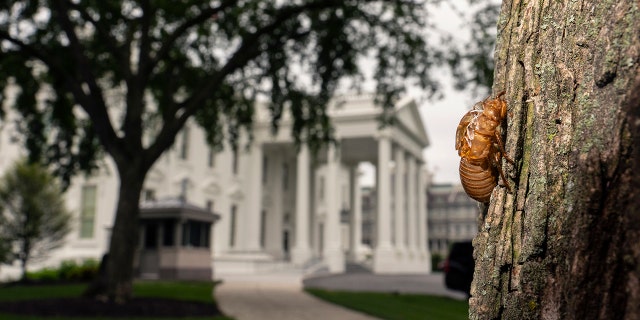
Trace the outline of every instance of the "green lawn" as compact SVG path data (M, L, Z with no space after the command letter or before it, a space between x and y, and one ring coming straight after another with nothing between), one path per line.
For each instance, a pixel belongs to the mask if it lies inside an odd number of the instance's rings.
M80 296L84 290L86 286L85 284L70 284L68 285L45 285L13 286L0 288L0 301L14 301L36 299L54 298L73 297Z
M214 284L205 282L172 282L150 281L142 281L134 283L134 296L143 297L154 297L178 299L205 302L212 302L212 292ZM0 301L10 301L25 300L45 298L56 298L80 296L86 286L85 284L70 284L68 285L17 286L0 288ZM0 314L0 320L35 320L42 319L42 317L21 316L4 314ZM186 318L161 318L164 320L206 320L216 319L214 320L233 319L225 317L190 317ZM99 317L85 318L75 317L70 319L77 320L89 319L94 320L123 319L121 318L109 318ZM148 320L153 318L146 317L144 318L126 318L133 320ZM69 319L62 317L49 317L45 319Z
M328 291L316 289L306 289L309 293L324 300L352 309L357 310L382 319L395 320L410 320L414 319L427 320L447 320L468 319L468 302L456 300L450 298L415 294L404 294L382 293L360 292Z

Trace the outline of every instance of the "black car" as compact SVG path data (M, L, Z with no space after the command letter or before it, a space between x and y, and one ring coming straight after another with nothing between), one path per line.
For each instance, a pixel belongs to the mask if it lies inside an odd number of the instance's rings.
M443 270L445 275L445 284L447 288L458 291L462 291L469 295L473 276L475 263L473 257L473 246L471 241L453 243L449 255L445 261L443 266Z

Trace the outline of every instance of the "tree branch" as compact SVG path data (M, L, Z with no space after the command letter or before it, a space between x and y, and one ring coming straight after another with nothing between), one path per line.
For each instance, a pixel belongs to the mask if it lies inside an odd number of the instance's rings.
M201 11L201 13L183 23L170 35L167 38L162 44L160 49L156 53L155 57L151 58L146 68L142 73L145 74L150 74L160 61L166 59L170 51L173 47L177 39L185 34L190 28L203 22L227 8L237 4L238 0L231 0L229 1L223 1L223 3L217 7L211 8L206 8Z
M42 49L40 48L36 48L10 36L7 32L0 30L0 39L6 40L15 45L21 50L18 51L23 53L27 56L31 56L43 62L49 69L49 70L58 74L69 84L76 84L80 82L79 80L75 78Z
M188 119L192 116L203 103L205 99L211 96L215 89L223 83L227 76L246 65L251 60L258 56L262 53L258 44L260 38L273 32L285 22L303 12L319 10L329 8L342 3L342 1L334 0L318 0L304 5L296 6L288 6L281 9L271 23L246 36L242 39L242 43L225 65L218 71L213 73L192 96L176 106L174 110L169 111L168 115L164 120L164 124L156 139L148 149L148 158L144 161L148 163L153 163L169 145L172 139L184 125ZM294 37L309 34L306 32L292 36ZM177 118L175 117L180 109L183 111Z
M77 68L84 81L80 81L79 87L85 82L89 88L89 95L92 99L84 99L85 103L80 105L85 111L91 117L98 136L106 150L115 158L122 156L123 149L121 140L116 134L110 120L102 94L102 92L98 85L87 57L83 54L84 50L74 30L74 27L67 14L68 9L66 0L57 0L53 2L52 10L56 12L58 20L70 43L72 53L78 64ZM83 101L82 97L77 97L79 101Z
M202 105L202 101L211 93L216 86L220 85L227 76L243 66L261 53L258 45L260 38L273 32L285 22L303 12L319 10L329 8L342 3L342 1L332 0L320 0L299 6L290 6L280 9L273 22L267 25L242 39L242 44L240 46L221 70L213 74L208 80L203 82L203 86L198 90L191 97L180 104L178 110L184 107L184 112L181 117L189 117L197 110L198 106ZM305 32L292 35L290 38L294 38L309 34Z
M78 4L71 2L71 8L72 8L79 12L82 17L93 25L97 32L97 33L101 35L100 40L105 42L107 46L110 50L110 53L115 57L117 61L117 65L121 66L120 70L122 71L125 78L130 76L130 61L129 56L125 55L122 50L117 43L109 33L103 24L97 21L83 8Z
M144 93L148 80L148 76L140 71L145 70L149 61L150 45L150 28L151 20L155 13L151 8L149 0L143 0L141 4L143 15L139 18L140 24L140 41L137 60L138 66L136 72L126 79L127 87L127 105L122 129L128 142L126 147L131 149L131 152L139 152L142 148L142 115L144 111Z

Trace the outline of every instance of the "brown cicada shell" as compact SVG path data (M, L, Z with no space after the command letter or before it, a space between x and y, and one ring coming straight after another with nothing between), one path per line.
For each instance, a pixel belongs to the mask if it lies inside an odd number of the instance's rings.
M478 103L468 112L463 116L457 128L456 135L456 148L461 159L459 169L462 186L467 194L477 201L485 203L489 202L492 191L497 184L499 174L508 190L511 191L501 166L502 156L513 165L513 161L506 155L500 132L501 123L506 119L507 111L506 101L502 98L506 92L501 92L495 99L488 98Z

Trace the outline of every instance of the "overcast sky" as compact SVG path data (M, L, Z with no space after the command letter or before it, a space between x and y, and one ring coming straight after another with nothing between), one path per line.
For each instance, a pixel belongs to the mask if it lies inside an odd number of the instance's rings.
M459 158L455 149L455 131L461 118L476 102L485 98L484 96L474 96L470 90L464 91L457 91L452 88L452 82L449 72L443 71L442 76L444 99L436 101L419 101L420 112L430 141L430 146L423 151L427 167L431 174L433 183L449 183L456 184L460 183L458 170ZM442 5L434 16L437 27L448 32L461 39L468 37L468 32L461 19L446 5ZM374 185L374 167L365 164L362 169L364 174L360 182L365 185Z
M468 93L456 91L449 89L447 93L445 99L434 103L426 102L421 105L420 110L430 141L430 146L423 152L427 167L432 175L433 183L459 183L458 165L460 160L455 149L455 132L458 124L463 115L467 112L474 102Z
M464 91L453 91L449 74L445 73L446 79L445 98L439 101L432 102L426 101L420 104L420 110L431 144L423 153L434 183L460 183L458 170L459 158L455 149L455 131L461 118L476 102L485 98L484 96L474 96L470 90ZM468 28L463 25L463 21L446 5L442 5L435 17L438 28L448 31L461 40L468 37ZM464 10L463 6L458 8Z

